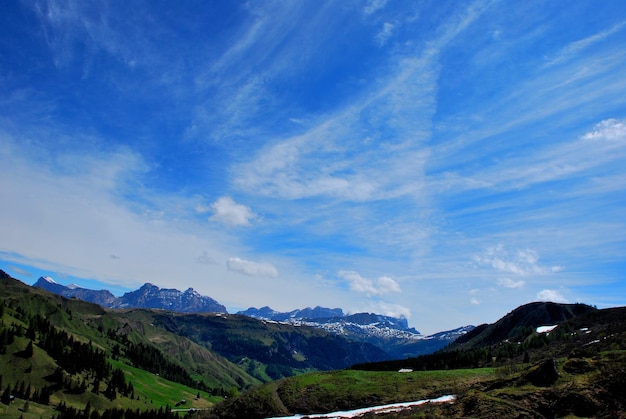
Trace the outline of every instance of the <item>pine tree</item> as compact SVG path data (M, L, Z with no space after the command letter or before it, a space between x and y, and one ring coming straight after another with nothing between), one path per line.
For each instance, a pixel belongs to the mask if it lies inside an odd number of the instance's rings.
M94 379L92 391L95 394L99 394L100 390L100 380L96 378L97 379Z
M7 386L2 394L2 396L0 396L0 401L4 404L9 405L11 401L11 390L9 386Z
M35 339L35 328L32 326L34 325L30 325L27 330L25 336L30 339L33 340Z
M34 352L33 349L33 344L32 340L30 340L25 349L21 352L21 356L25 358L30 358L32 357Z
M39 393L39 398L38 403L45 405L48 405L50 401L50 389L47 387L43 387Z
M16 393L16 397L18 397L22 399L27 399L26 394L26 385L24 381L21 381L18 392Z

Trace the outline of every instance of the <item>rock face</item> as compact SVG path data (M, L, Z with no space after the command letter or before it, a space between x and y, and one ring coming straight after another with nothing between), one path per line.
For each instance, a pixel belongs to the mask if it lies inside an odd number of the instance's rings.
M210 297L200 295L192 287L183 292L175 289L162 289L150 283L146 283L140 289L124 294L120 299L116 307L123 308L149 308L164 309L179 312L226 312L226 308Z
M57 283L50 277L41 277L33 286L41 288L68 298L75 298L94 303L106 308L146 308L161 309L179 312L214 312L225 313L227 308L208 296L203 296L191 288L183 292L175 289L162 289L155 285L147 283L137 290L125 294L121 297L115 297L109 290L92 290L76 286L65 286Z

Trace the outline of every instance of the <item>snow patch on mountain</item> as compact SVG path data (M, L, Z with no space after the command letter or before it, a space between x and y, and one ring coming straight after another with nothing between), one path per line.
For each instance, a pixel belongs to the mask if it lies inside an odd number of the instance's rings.
M54 284L58 285L58 284L52 277L48 276L45 276L41 278L50 284Z

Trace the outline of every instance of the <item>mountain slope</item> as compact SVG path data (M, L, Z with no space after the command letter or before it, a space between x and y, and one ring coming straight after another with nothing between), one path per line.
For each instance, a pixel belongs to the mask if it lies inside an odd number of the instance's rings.
M171 406L182 399L188 399L190 407L207 408L230 388L254 385L260 382L221 356L185 338L151 326L149 320L130 312L110 312L94 304L75 299L70 299L24 284L0 271L0 372L3 394L9 391L15 396L15 401L2 404L2 412L9 417L39 418L44 417L61 417L72 417L71 409L83 411L87 405L95 411L103 412L107 409L134 409L153 412L148 417L162 417L156 410ZM175 348L175 352L185 356L178 357L167 354L167 346ZM121 417L119 412L108 417Z
M155 313L155 321L166 329L189 338L221 354L233 362L246 366L248 371L254 371L260 364L265 365L265 373L272 378L292 375L297 371L338 369L348 367L358 359L380 360L388 358L388 354L376 347L367 343L353 342L342 337L316 328L260 320L241 315L213 314L197 314L175 315Z
M50 294L39 288L29 287L16 280L5 282L5 289L16 288L21 290L7 299L12 302L19 295L20 304L29 304L27 311L49 317L57 326L66 328L77 335L87 336L94 342L108 347L120 343L153 345L188 370L190 375L203 374L207 385L222 385L227 388L234 386L241 388L264 381L305 371L344 368L355 362L367 362L385 359L389 356L383 351L369 344L350 341L342 337L314 328L263 321L244 316L230 315L223 313L175 313L170 311L141 309L125 309L105 310L96 305L76 299L67 300L55 294ZM166 294L172 290L163 290L148 284L134 294L148 297L138 300L142 304L150 304L151 293ZM67 316L57 316L58 309L53 307L59 304L72 307L73 317L82 318L81 322L68 322ZM172 299L186 295L174 290ZM43 279L53 286L59 285ZM20 298L30 293L30 298ZM35 307L33 301L40 301Z
M493 324L487 325L481 325L472 331L459 338L451 345L450 349L459 347L468 348L478 347L491 345L508 340L513 341L519 341L531 334L537 327L554 325L589 312L596 311L593 307L583 304L564 304L549 302L534 302L519 307L506 315Z
M147 310L107 310L98 305L77 299L69 299L25 284L7 276L1 281L0 294L5 306L24 313L25 319L41 315L55 327L63 330L84 341L89 341L110 353L117 352L124 358L125 351L134 346L141 345L149 350L154 347L168 359L159 362L172 363L172 368L179 367L190 376L196 376L200 372L203 384L209 387L218 386L230 387L256 384L260 382L220 355L196 343L184 336L177 335L155 325L154 318L155 312Z

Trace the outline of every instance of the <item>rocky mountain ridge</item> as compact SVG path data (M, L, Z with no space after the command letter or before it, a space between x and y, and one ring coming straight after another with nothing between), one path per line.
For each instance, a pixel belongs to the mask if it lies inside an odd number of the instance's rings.
M314 308L309 307L288 312L279 312L275 311L269 307L265 306L260 309L252 308L236 313L263 320L280 321L294 323L311 323L318 324L322 328L326 325L331 325L331 328L338 324L348 325L351 324L363 326L370 326L374 325L379 328L387 328L405 331L413 335L421 334L413 328L409 328L406 318L402 317L399 318L372 313L366 313L344 314L343 310L339 308L330 309L318 306Z
M210 297L201 295L190 287L184 292L174 289L163 289L151 283L146 283L137 290L126 293L120 297L115 297L109 290L92 290L76 286L66 286L59 284L50 277L40 277L33 286L61 295L67 298L77 298L81 300L94 303L106 308L142 308L163 309L182 313L197 312L216 312L227 313L226 308Z
M252 307L237 314L269 322L276 322L299 326L307 326L317 328L353 341L374 345L388 354L393 360L433 352L446 346L473 329L475 326L465 326L452 330L426 336L408 325L407 319L403 317L398 318L372 313L361 313L347 314L340 308L328 308L319 306L293 310L288 312L278 312L266 306L259 309ZM59 284L47 275L38 279L34 286L68 298L75 298L100 305L105 308L117 309L134 308L159 309L182 313L227 313L227 308L210 297L201 295L190 287L184 292L174 289L163 289L151 283L146 283L137 290L125 293L122 297L117 297L107 290L91 290L74 285L68 286Z
M309 308L287 312L278 312L266 306L259 309L253 307L238 313L244 315L267 321L273 321L296 325L303 325L317 328L358 341L371 343L386 351L393 359L401 359L408 356L414 356L427 353L431 353L444 347L475 328L471 325L465 326L427 336L423 335L414 328L408 326L407 318L396 318L373 313L366 313L344 314L341 309L330 309L321 307ZM335 314L330 317L326 314Z

